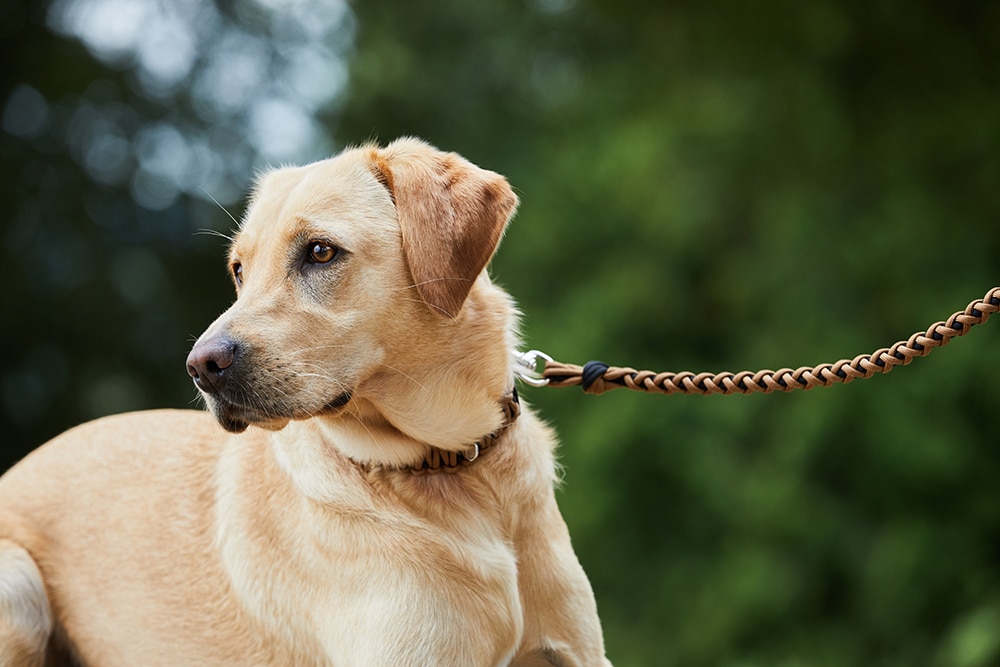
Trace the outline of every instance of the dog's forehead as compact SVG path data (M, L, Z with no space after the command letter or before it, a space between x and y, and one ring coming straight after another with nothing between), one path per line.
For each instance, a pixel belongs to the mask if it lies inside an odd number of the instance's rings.
M361 151L349 151L335 157L300 167L279 168L264 173L258 180L231 252L244 257L255 252L259 246L293 241L303 234L311 232L329 231L346 244L362 244L371 234L384 234L387 228L396 228L395 210L388 192L375 176Z

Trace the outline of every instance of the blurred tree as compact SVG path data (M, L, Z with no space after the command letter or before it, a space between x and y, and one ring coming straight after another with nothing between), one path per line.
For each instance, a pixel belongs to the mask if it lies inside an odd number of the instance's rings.
M568 362L592 358L663 370L780 367L851 356L896 341L982 295L1000 276L1000 7L989 3L677 2L542 0L501 3L358 3L326 13L319 2L151 3L117 0L68 1L4 7L0 150L10 174L1 181L4 302L1 428L8 462L73 422L119 409L186 404L193 394L181 367L185 346L228 300L220 242L192 231L232 225L207 197L216 196L235 216L253 170L271 161L310 159L344 144L413 133L509 176L523 204L492 271L524 308L526 341ZM621 665L909 665L974 667L1000 663L1000 463L994 414L1000 400L998 335L989 326L914 366L865 383L796 395L713 398L610 394L595 399L564 390L525 390L562 433L566 480L561 500L581 558L596 588L612 660ZM138 38L135 26L171 25L150 12L169 13L174 27Z

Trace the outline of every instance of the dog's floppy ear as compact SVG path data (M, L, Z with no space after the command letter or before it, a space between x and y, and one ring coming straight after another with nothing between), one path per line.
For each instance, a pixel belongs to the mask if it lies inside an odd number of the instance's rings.
M418 292L423 300L437 312L453 317L458 314L474 282L491 258L518 203L518 199L503 176L476 166L455 153L444 153L417 139L405 138L393 142L383 149L372 149L370 156L375 175L389 190L397 209L402 237L402 247Z

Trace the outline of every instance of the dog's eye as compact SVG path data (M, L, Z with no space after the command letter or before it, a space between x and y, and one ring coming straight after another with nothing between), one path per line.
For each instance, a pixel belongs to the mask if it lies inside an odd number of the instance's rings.
M308 262L315 264L326 264L336 259L340 253L340 249L323 242L314 242L309 245Z
M234 263L232 267L233 278L238 286L242 286L242 265L239 263Z

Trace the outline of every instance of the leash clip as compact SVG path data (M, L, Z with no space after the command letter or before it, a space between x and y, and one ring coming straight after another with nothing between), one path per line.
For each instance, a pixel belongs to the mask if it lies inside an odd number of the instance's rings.
M549 384L549 379L542 377L543 366L542 371L538 370L539 359L545 362L552 362L553 360L550 356L538 350L531 350L526 352L514 352L515 362L514 373L516 378L532 386L541 387Z

